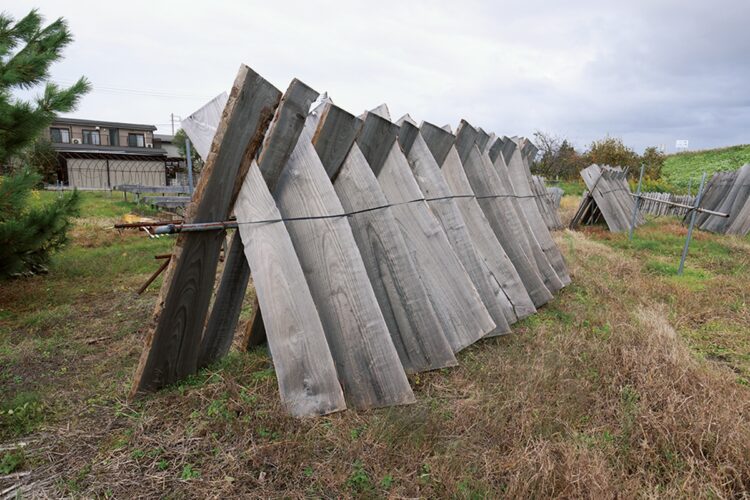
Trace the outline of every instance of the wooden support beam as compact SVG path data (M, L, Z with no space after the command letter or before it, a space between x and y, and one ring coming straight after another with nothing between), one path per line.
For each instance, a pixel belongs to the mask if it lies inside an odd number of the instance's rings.
M236 329L250 276L250 270L243 249L243 244L234 237L214 304L202 338L199 362L200 367L206 366L226 355L230 348ZM302 82L294 78L282 97L264 140L258 161L258 166L269 189L274 189L283 168L293 149L302 130L310 105L317 98L318 93ZM256 298L252 314L257 314L259 307Z
M155 325L147 334L143 352L135 375L131 394L152 391L178 381L196 372L202 332L212 292L219 256L224 239L224 231L207 233L181 233L177 238L174 251L154 314ZM186 215L186 220L192 222L210 222L227 219L250 162L257 152L280 97L279 90L243 64L234 83L218 129L191 204Z

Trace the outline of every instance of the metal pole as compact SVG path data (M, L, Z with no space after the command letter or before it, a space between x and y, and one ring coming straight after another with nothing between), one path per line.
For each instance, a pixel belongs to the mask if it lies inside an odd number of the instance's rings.
M691 216L689 227L678 270L678 275L682 275L684 270L684 265L688 252L689 246L696 217L696 211L697 210L693 210ZM706 177L706 173L704 171L701 181L699 189L696 196L696 200L694 206L695 209L699 207L703 193L703 190Z
M645 168L645 164L642 163L640 173L639 179L637 187L637 192L635 200L634 207L632 215L629 236L629 240L632 241L636 222L639 209L642 181L644 173Z
M193 181L192 163L191 146L190 139L186 136L185 144L186 150L187 172L189 191L190 195L192 196L194 188Z

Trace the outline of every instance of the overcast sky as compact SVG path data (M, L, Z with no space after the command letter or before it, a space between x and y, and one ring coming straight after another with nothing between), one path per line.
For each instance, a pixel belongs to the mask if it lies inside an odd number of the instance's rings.
M95 86L72 117L156 124L162 133L170 133L170 113L185 117L215 95L230 88L239 64L244 62L283 91L294 76L321 92L326 90L337 104L356 114L386 101L395 119L408 111L415 119L455 126L461 117L489 131L507 135L528 135L538 129L571 139L579 148L607 134L619 137L639 151L648 145L664 145L673 152L676 139L689 139L691 150L750 142L750 0L612 1L597 0L489 2L457 1L247 1L174 2L129 0L124 2L38 0L34 3L18 2L1 7L18 19L36 5L48 20L64 15L76 39L65 52L65 60L52 68L53 79L66 85L85 74Z

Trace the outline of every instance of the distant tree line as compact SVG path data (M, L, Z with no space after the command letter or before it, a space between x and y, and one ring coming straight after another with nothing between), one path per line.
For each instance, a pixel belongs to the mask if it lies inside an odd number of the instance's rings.
M645 165L645 177L651 180L659 180L666 156L656 147L647 147L641 155L624 144L621 138L608 136L592 142L584 152L578 152L568 140L538 130L534 135L534 143L540 149L532 167L535 174L541 175L549 179L580 180L579 172L592 164L619 166L623 168L629 168L630 177L637 177L640 170L641 163Z

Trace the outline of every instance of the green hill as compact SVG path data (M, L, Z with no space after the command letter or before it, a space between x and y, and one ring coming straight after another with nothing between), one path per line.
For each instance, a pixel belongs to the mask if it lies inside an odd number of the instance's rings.
M750 163L750 145L740 145L725 148L675 154L667 157L662 172L663 178L675 186L686 187L691 178L693 187L697 187L703 172L707 172L709 179L714 172L736 170L746 163Z

